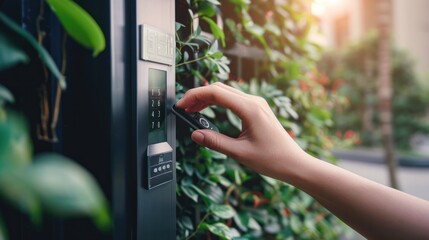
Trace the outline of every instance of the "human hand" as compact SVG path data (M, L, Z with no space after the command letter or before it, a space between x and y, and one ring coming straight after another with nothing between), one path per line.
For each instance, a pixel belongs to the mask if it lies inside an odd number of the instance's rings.
M345 170L306 154L293 140L283 128L266 102L263 98L246 94L226 85L218 83L207 86L189 90L180 101L176 103L177 107L184 109L188 112L197 112L210 105L219 105L232 110L242 121L242 131L238 138L232 138L210 130L197 130L192 133L192 139L202 145L225 154L246 165L262 174L287 182L301 189L314 197L325 207L369 239L428 239L429 205L427 201L417 198L363 178Z
M211 105L219 105L233 111L242 121L242 133L236 138L232 138L217 132L209 130L197 130L192 133L192 138L196 143L225 154L261 173L265 175L279 179L284 178L285 172L292 160L296 162L306 154L293 140L278 121L265 99L260 97L247 94L221 83L215 83L208 86L191 89L185 94L183 98L176 103L177 107L184 109L188 112L197 112Z

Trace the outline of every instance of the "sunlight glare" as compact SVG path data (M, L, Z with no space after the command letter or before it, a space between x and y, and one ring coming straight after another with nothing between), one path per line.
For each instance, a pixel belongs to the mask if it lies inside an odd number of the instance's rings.
M327 10L328 9L334 6L345 0L314 0L311 7L312 14L316 16L321 16L325 14Z

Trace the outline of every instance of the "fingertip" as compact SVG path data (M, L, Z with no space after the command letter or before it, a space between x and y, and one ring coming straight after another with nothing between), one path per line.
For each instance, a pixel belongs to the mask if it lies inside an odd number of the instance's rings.
M191 139L195 142L201 145L203 145L205 136L204 137L204 133L202 133L202 131L197 130L193 132L191 136Z
M177 107L181 108L183 103L183 98L182 98L178 100L175 104Z

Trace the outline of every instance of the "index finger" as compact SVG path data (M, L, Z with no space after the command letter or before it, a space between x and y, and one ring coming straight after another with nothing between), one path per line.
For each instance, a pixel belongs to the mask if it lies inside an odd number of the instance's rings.
M231 110L241 118L243 117L243 109L246 107L245 94L239 91L221 83L215 83L208 86L200 87L192 89L186 92L183 98L176 103L177 107L184 109L189 112L196 112L200 111L208 106L213 105L218 105L227 108Z

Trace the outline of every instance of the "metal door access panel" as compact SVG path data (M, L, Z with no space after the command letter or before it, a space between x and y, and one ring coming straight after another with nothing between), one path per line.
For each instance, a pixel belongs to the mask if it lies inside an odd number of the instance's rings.
M175 117L170 110L175 101L175 0L135 0L135 18L133 30L134 42L133 61L135 72L133 72L134 100L135 132L135 169L131 169L136 173L135 185L136 195L136 206L135 239L175 239L176 233L176 180L175 167L176 159L175 155L176 137Z

